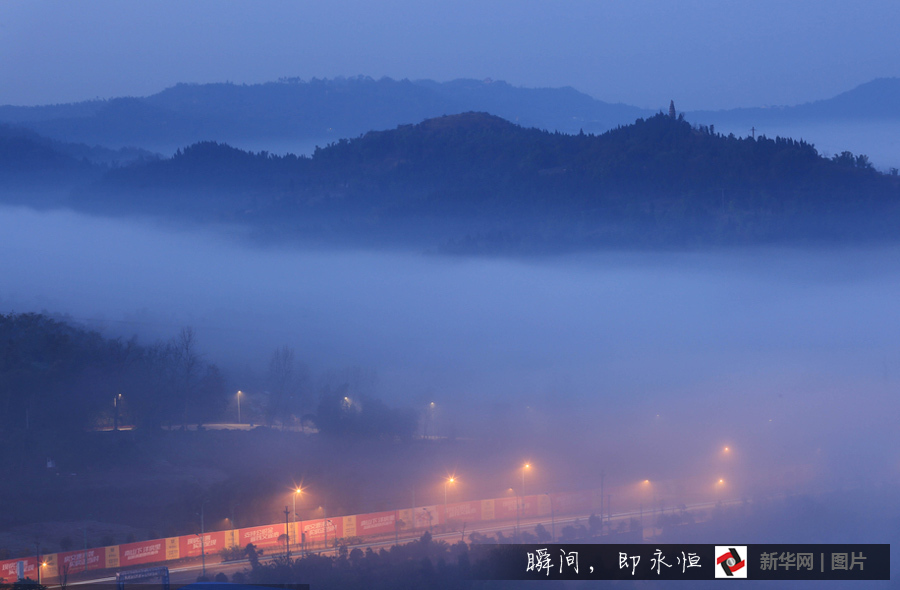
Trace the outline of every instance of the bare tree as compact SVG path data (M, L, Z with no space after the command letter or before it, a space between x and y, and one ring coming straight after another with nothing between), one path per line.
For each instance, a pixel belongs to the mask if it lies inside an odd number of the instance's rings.
M176 387L180 394L183 402L183 428L186 429L189 409L194 400L197 384L200 378L201 364L201 358L196 349L196 340L193 328L184 326L171 344L174 354Z
M59 569L58 584L61 590L65 590L68 586L68 578L70 567L70 562L66 562L59 565ZM84 570L87 571L87 566L85 562Z
M286 345L274 351L270 361L268 376L269 398L266 413L270 426L276 418L280 420L283 426L294 405L292 401L297 393L297 380L295 374L294 349Z

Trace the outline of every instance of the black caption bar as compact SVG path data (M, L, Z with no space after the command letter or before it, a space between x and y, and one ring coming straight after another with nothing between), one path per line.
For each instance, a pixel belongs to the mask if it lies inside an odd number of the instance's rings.
M695 580L724 579L789 580L890 580L890 544L731 545L659 544L586 545L582 544L513 545L478 546L479 555L472 570L472 578L482 580Z

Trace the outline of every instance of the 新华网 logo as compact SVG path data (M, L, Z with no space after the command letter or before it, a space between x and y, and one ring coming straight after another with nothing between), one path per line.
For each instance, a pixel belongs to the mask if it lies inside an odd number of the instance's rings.
M715 578L720 578L724 579L733 578L747 578L747 571L745 557L747 554L746 546L715 546L716 563Z

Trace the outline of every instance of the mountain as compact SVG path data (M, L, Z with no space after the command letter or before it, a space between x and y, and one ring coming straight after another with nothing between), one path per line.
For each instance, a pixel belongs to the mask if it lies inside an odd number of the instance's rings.
M884 120L900 120L900 78L879 78L829 99L812 102L799 105L761 108L745 108L717 111L693 111L686 114L693 120L715 125L736 123L754 125L758 127L768 124L780 124L791 123Z
M471 249L553 250L615 245L682 246L814 240L896 239L900 200L900 178L875 172L866 157L845 153L825 159L809 143L780 138L740 138L660 114L599 135L554 133L520 126L487 113L463 113L337 141L307 157L251 153L213 142L194 143L171 158L109 170L101 181L79 192L73 204L95 211L189 217L200 222L244 223L263 234L324 243L384 244Z
M139 161L155 160L159 155L135 148L123 148L115 150L94 146L62 142L43 137L29 129L0 124L0 192L4 203L47 207L60 206L67 202L69 193L73 188L99 179L107 170Z
M29 130L0 125L0 188L9 190L18 188L41 189L56 189L67 188L78 182L99 176L100 170L84 157L80 157L72 146L67 146L40 136Z
M181 84L145 98L122 98L65 105L32 107L0 106L0 121L28 127L43 135L62 141L110 146L138 146L171 153L176 147L209 140L239 143L247 141L284 140L329 142L342 137L353 137L374 129L388 129L428 118L471 111L486 111L523 125L571 133L604 131L652 113L637 108L601 102L571 88L541 89L516 88L504 82L465 80L443 82L361 78L304 81L297 79L254 85L216 84Z

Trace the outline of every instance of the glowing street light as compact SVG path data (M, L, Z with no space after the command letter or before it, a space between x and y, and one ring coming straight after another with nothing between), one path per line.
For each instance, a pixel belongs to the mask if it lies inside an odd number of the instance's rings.
M302 487L298 486L292 494L293 514L293 521L296 525L297 520L296 503L296 497L302 494ZM289 544L291 543L289 537ZM290 532L287 533L290 535ZM301 550L302 552L302 545Z
M238 416L238 424L241 424L241 401L242 391L238 389L237 394Z
M656 490L649 479L646 479L641 482L641 486L646 492L646 499L651 501L651 522L653 527L655 527L656 515L656 499L655 494ZM640 520L642 529L643 531L643 502L640 505Z
M523 501L526 494L525 491L525 474L527 470L531 468L531 467L530 463L525 463L522 469L522 493Z
M446 519L447 507L447 488L448 484L452 484L456 481L454 476L451 476L446 479L444 483L445 517Z

